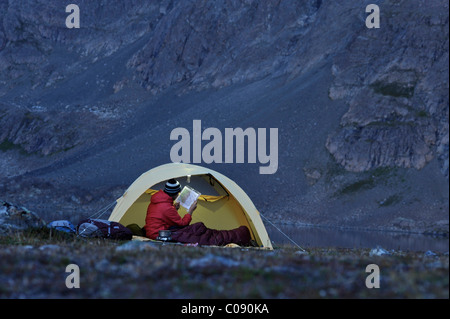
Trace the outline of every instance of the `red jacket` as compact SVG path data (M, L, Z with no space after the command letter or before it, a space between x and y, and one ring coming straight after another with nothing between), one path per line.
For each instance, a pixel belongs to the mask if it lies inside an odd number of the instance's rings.
M182 219L177 210L173 204L173 199L163 191L161 189L151 197L151 201L148 207L147 212L146 219L146 223L144 227L146 232L146 236L151 239L156 239L159 234L159 230L166 230L173 226L187 226L191 222L192 218L190 214L186 213Z

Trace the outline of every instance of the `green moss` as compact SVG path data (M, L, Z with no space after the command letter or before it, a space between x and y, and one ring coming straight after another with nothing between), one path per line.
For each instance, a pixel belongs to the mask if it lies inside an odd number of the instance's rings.
M0 151L5 151L12 150L16 149L17 150L22 148L20 146L13 143L7 140L4 140L0 145Z
M346 186L341 190L341 194L350 194L361 190L370 189L374 187L375 183L373 178L369 178L361 180L360 180L350 184Z
M336 195L347 195L355 193L360 191L367 190L371 189L380 184L387 185L392 177L397 177L397 169L389 167L380 167L373 170L364 173L360 173L363 175L357 180L344 186L341 190L336 193Z
M374 83L371 86L375 93L377 93L385 96L402 97L409 98L413 96L414 94L415 87L415 83L413 84L402 84L397 82L389 83L385 83L378 81Z
M396 168L388 167L381 167L374 169L371 173L372 176L376 178L386 178L390 176L395 175L397 174L397 170Z
M5 152L11 150L16 150L20 152L20 154L25 155L31 155L36 153L37 152L30 153L20 145L15 144L9 141L10 140L5 140L1 143L0 144L0 151Z
M426 112L427 111L421 110L416 113L418 117L422 118L426 118L431 116Z

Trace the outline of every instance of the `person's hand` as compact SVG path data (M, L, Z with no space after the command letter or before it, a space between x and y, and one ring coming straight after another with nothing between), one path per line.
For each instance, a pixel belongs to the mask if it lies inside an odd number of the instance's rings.
M175 201L174 206L176 209L177 211L180 207L180 202L176 202Z
M195 201L190 208L188 212L188 213L192 215L193 211L197 208L197 201Z

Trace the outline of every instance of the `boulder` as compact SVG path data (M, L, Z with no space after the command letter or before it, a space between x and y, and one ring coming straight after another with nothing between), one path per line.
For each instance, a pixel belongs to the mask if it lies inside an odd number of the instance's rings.
M4 234L10 231L18 230L22 230L26 229L30 227L43 227L46 225L45 221L40 218L36 213L32 212L27 209L23 207L17 206L5 201L0 200L0 234Z

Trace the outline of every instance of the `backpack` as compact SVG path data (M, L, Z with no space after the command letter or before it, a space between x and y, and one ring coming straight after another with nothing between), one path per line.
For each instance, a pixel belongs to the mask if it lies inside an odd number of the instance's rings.
M80 221L77 227L77 232L79 236L86 237L96 237L112 239L121 240L132 240L133 233L127 228L121 224L117 222L101 219L93 219L89 218Z
M146 230L142 227L141 227L135 223L134 223L126 226L126 228L130 229L130 230L133 234L134 235L144 237L146 236L145 231Z
M65 232L70 233L75 233L76 231L75 227L70 221L66 220L58 220L50 222L47 226L49 228L56 229L56 230Z

